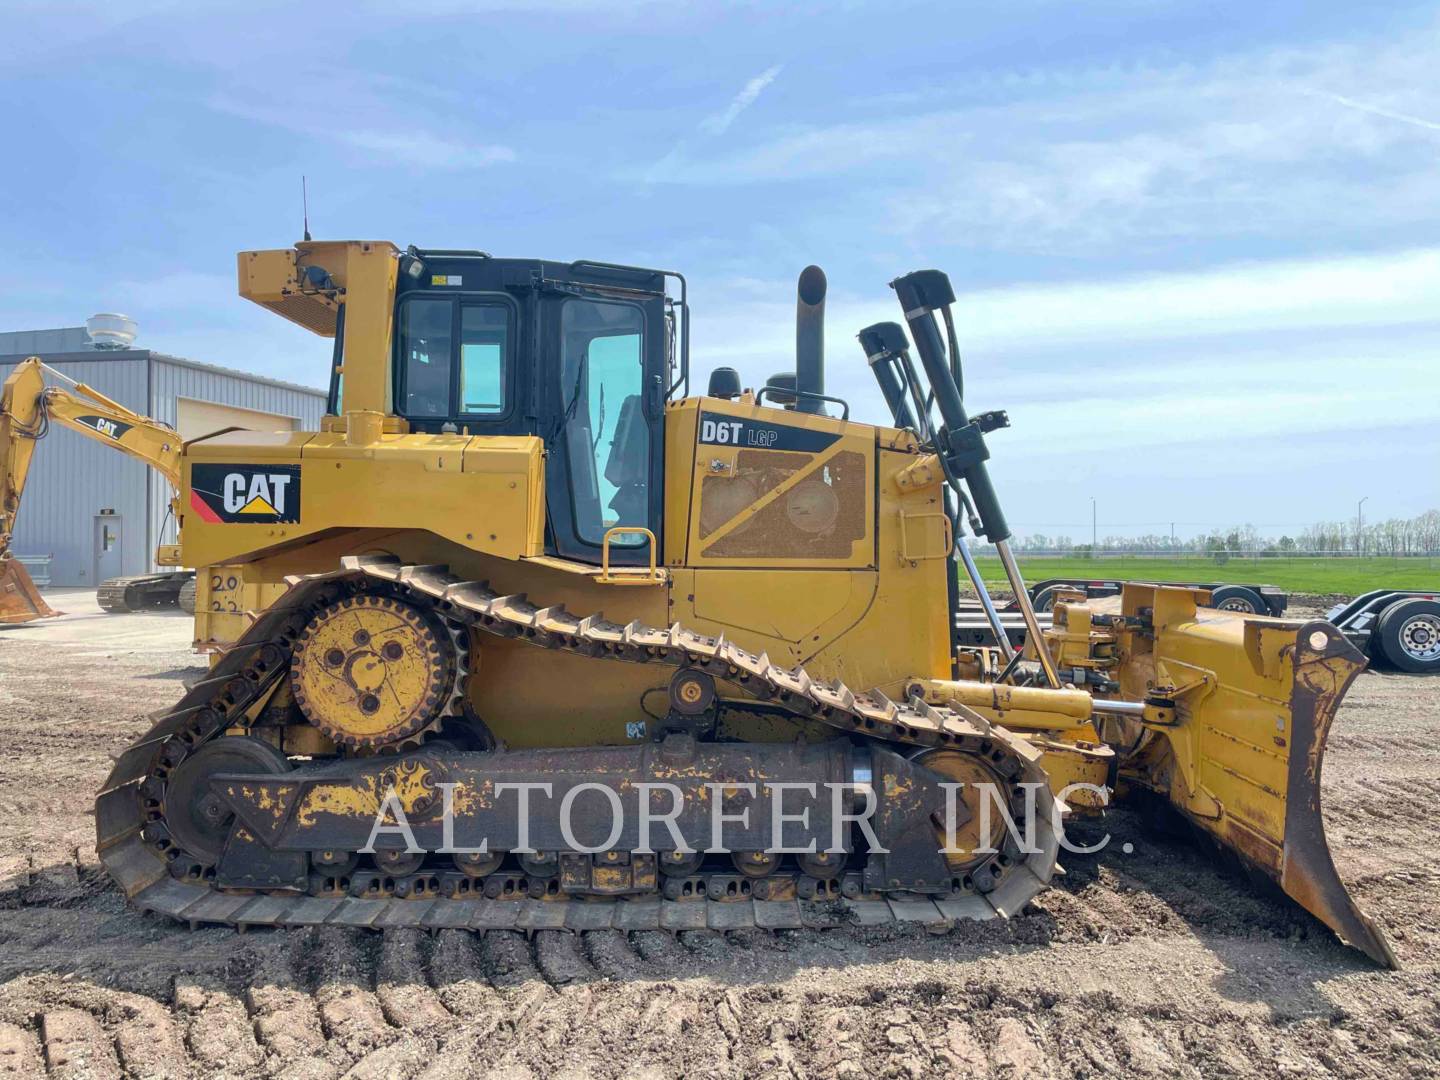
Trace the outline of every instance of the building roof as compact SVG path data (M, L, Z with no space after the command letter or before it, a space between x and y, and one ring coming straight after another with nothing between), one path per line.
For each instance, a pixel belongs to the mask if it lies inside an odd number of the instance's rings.
M0 366L10 366L36 354L50 364L81 361L86 362L112 362L153 360L239 378L252 382L325 398L327 393L323 389L170 355L147 349L98 349L93 346L84 327L46 330L0 332Z
M44 353L100 352L107 351L94 348L85 326L62 328L0 332L0 356L12 354L33 355Z

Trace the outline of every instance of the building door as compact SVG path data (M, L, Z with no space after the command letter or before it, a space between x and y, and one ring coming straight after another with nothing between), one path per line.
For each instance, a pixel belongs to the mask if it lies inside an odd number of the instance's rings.
M98 514L94 516L93 576L92 583L97 587L105 581L123 575L124 570L121 545L122 529L122 518L114 514Z

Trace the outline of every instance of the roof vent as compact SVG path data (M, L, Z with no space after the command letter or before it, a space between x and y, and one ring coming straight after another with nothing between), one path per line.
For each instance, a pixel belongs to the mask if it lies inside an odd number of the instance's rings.
M86 320L86 331L94 347L98 349L112 350L127 349L132 345L137 333L137 323L127 315L112 313L100 313L92 316Z

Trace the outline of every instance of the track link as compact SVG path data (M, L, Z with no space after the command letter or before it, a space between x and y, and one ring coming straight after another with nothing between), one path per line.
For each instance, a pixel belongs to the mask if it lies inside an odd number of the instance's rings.
M1037 751L970 709L933 707L919 699L896 703L877 691L858 694L838 682L818 682L800 668L784 669L723 639L683 629L614 624L597 615L579 617L560 607L538 607L521 595L500 595L483 583L462 581L442 566L404 564L391 557L347 557L338 572L286 579L290 587L173 710L157 715L150 731L120 754L96 802L97 850L107 870L137 907L196 924L455 928L537 930L775 929L911 921L929 924L1012 915L1047 884L1054 872L1059 839L1052 826L1052 805ZM985 756L1016 782L1037 783L1036 829L1039 851L1010 860L989 892L970 887L943 895L862 893L848 880L842 894L814 900L764 898L766 890L735 894L709 888L701 877L678 897L571 898L520 880L500 891L439 895L422 883L436 874L421 874L355 895L219 890L202 878L171 839L165 822L164 779L192 750L221 735L285 674L298 639L315 607L365 587L388 589L431 608L457 627L595 658L697 668L761 700L855 736L921 747L952 747Z
M193 576L173 572L167 573L129 576L107 579L97 589L97 603L107 613L122 614L177 606L181 589L187 580L193 581Z

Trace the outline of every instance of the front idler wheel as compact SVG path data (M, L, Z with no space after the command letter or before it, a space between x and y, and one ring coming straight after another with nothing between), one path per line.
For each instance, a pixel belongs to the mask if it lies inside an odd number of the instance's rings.
M1003 841L1006 827L1003 814L992 804L988 823L982 815L981 799L991 799L994 791L1008 803L1011 785L1000 776L982 756L951 748L929 748L912 756L914 762L961 786L957 789L954 826L954 836L950 835L951 825L940 811L932 816L932 824L939 847L952 849L943 856L950 872L958 876L975 870L991 859ZM985 823L990 827L982 836L981 828Z
M208 866L216 864L224 851L235 815L218 792L212 791L212 779L217 776L235 774L278 775L289 771L290 765L284 754L269 743L250 736L228 736L206 744L179 763L169 777L164 794L166 824L175 843L197 862Z

